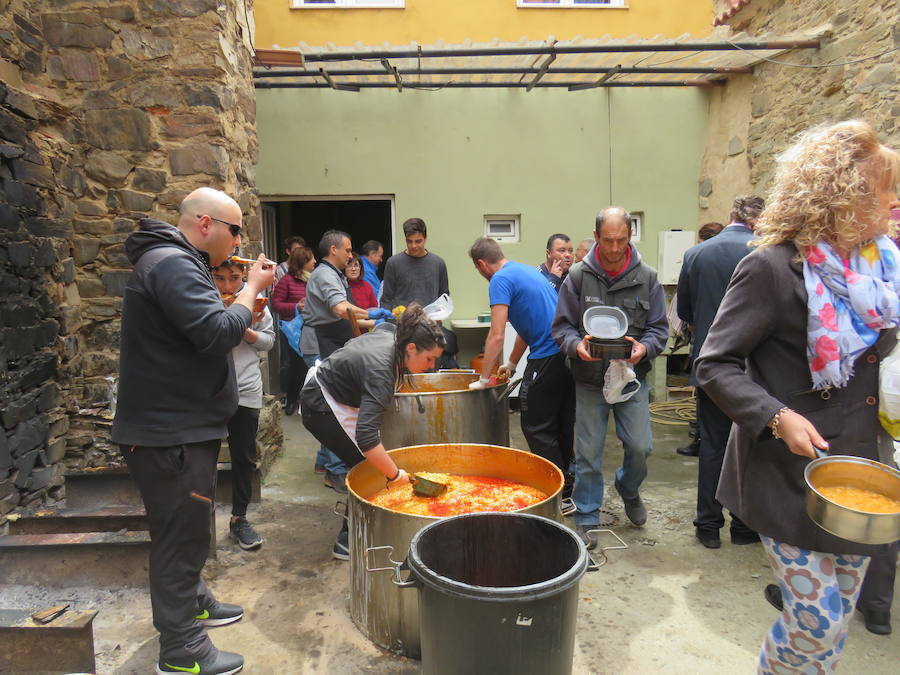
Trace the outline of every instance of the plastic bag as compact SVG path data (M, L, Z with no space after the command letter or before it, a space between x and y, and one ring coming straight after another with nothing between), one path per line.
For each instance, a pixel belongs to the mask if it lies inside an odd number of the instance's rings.
M450 317L454 309L452 301L448 294L443 294L433 302L423 308L426 315L431 319L435 321L440 321L445 320Z
M300 341L302 330L304 323L301 313L297 312L295 317L291 321L280 320L279 325L281 331L284 335L289 345L298 355L303 356L300 346Z
M691 326L679 318L677 311L677 290L667 307L666 314L669 325L672 341L670 353L674 353L679 349L686 346L691 343L692 335Z
M900 350L895 346L886 358L881 361L879 373L879 418L884 429L896 440L900 440Z
M637 379L634 371L626 360L619 359L610 360L604 379L603 395L607 403L612 404L626 401L633 397L641 387L640 383Z

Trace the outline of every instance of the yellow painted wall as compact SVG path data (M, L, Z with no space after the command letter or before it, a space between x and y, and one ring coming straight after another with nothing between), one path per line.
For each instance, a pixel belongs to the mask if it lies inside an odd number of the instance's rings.
M357 42L369 45L401 45L416 42L427 45L441 41L451 43L492 41L544 40L551 36L558 40L569 40L576 37L595 38L605 36L650 38L658 35L673 38L689 32L694 37L705 37L712 29L713 9L711 0L628 0L628 8L518 8L515 0L407 0L405 9L291 9L291 0L256 0L253 11L255 16L255 46L259 48L292 48L299 44L349 46Z

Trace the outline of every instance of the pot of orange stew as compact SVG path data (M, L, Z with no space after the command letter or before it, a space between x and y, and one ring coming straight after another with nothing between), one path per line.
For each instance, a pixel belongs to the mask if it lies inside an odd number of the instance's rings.
M805 477L807 485L807 513L815 523L830 533L847 540L865 544L887 544L900 540L900 471L883 463L855 456L834 455L821 457L810 462L805 469Z
M536 455L502 446L473 444L431 444L399 448L389 453L399 467L449 484L448 490L436 499L414 496L411 485L387 492L383 475L366 462L356 465L348 474L351 593L350 608L353 622L373 642L398 654L420 659L418 595L404 592L393 583L391 574L369 573L367 569L390 567L393 561L402 561L407 556L411 539L422 527L443 517L478 511L500 511L528 513L560 520L559 502L564 477L554 464Z

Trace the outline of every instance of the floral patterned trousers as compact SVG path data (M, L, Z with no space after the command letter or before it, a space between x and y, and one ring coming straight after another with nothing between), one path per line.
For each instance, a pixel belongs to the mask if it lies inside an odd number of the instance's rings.
M868 556L821 553L778 542L766 536L760 536L762 542L783 594L784 609L782 615L775 623L763 642L760 656L758 674L763 675L818 675L835 672L848 633L849 625L870 559Z

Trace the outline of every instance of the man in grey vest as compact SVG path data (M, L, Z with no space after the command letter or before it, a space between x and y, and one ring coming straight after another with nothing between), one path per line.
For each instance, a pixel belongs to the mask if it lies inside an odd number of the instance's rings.
M589 549L596 546L596 540L587 533L602 523L600 517L604 488L601 466L609 413L615 417L616 434L624 446L624 463L616 470L614 485L624 504L626 515L635 526L642 526L648 517L638 491L647 473L647 459L652 449L649 410L649 391L645 379L654 358L664 349L668 336L664 294L655 270L643 263L637 249L631 244L632 224L630 215L621 207L609 207L597 215L594 236L595 244L582 261L573 266L561 288L551 334L569 359L576 387L575 449L576 467L573 500L576 506L575 520L579 534ZM640 389L629 400L610 404L605 400L602 389L609 360L591 358L587 346L587 333L582 323L583 311L594 306L616 306L629 318L626 337L632 344L631 356L626 361L631 364L640 383Z

